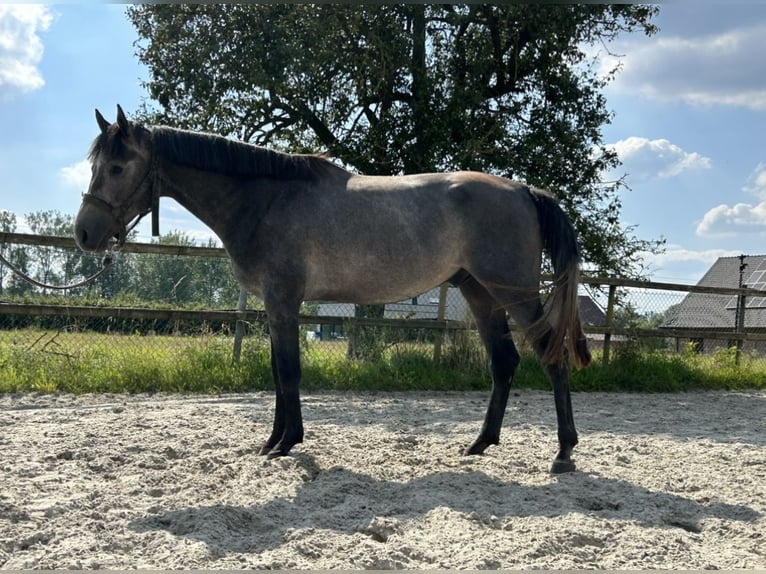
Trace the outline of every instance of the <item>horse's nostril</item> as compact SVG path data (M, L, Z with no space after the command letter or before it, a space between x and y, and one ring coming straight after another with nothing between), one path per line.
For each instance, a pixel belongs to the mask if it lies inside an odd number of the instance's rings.
M80 232L80 242L82 245L86 244L88 237L87 231L83 228Z

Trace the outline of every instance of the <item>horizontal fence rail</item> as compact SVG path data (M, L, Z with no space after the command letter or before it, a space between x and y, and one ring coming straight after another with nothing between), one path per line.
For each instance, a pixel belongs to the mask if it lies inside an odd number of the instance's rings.
M139 307L83 306L25 304L5 303L0 301L0 314L26 316L56 316L88 318L141 319L152 321L184 321L233 322L240 321L265 323L267 319L265 312L256 310L236 311L216 310L155 309ZM352 324L362 326L423 329L454 330L464 330L472 328L469 324L462 321L372 318L364 317L349 317L300 314L298 323L306 325L329 324L337 325Z

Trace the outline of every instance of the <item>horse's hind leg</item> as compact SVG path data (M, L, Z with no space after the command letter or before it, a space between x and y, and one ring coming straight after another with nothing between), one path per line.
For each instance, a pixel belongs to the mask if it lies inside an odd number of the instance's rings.
M482 454L488 446L498 444L500 432L506 408L513 376L520 360L519 355L510 336L505 309L499 306L489 293L475 279L471 278L460 286L461 291L468 303L475 318L480 336L487 351L492 381L492 391L485 419L478 437L464 452L464 454Z
M572 451L578 442L578 436L574 424L569 381L569 369L567 365L546 364L542 360L553 332L552 327L545 322L540 321L544 314L538 297L520 300L506 307L518 325L525 329L540 362L553 387L558 429L559 451L552 465L551 473L573 472L576 466L571 458Z
M543 365L545 371L552 383L557 416L558 428L559 451L551 467L551 473L555 474L574 471L576 467L571 457L572 452L578 441L578 436L574 424L569 382L569 368L565 365L550 365ZM542 346L537 351L538 357L542 356L546 346Z

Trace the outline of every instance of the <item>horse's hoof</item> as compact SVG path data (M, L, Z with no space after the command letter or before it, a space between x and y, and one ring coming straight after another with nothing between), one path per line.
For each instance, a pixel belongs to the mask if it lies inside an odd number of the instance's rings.
M576 468L574 461L570 460L563 460L555 459L550 470L551 474L559 474L571 472L575 472Z
M275 447L269 451L266 455L267 459L271 460L275 458L284 457L288 455L289 451L279 447Z
M482 439L478 439L463 451L463 456L478 455L483 454L487 447L490 446L490 443Z

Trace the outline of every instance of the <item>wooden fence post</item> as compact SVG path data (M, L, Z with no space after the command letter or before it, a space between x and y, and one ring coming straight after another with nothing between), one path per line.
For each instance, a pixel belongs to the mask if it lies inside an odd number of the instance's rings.
M242 341L244 337L245 327L244 322L240 318L236 322L234 342L233 357L234 363L239 362L241 354ZM244 313L247 308L247 292L244 288L240 288L237 310L240 313Z
M449 285L445 283L440 286L439 299L437 313L437 322L442 323L444 322L446 314L446 302ZM434 346L433 360L435 364L441 361L442 351L444 336L444 331L440 329L437 331Z
M737 312L735 332L738 334L744 333L745 329L746 295L742 294L738 296L737 307ZM740 365L740 360L742 349L744 344L744 340L740 338L736 338L735 364Z
M606 318L606 331L604 335L603 352L603 356L602 360L604 365L608 365L610 357L611 339L614 316L614 309L616 298L616 285L610 284L609 288Z

